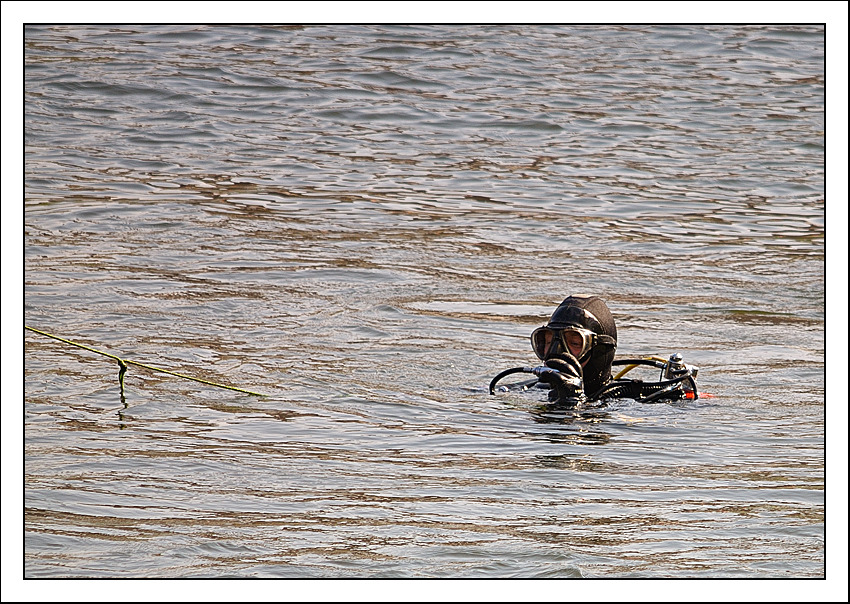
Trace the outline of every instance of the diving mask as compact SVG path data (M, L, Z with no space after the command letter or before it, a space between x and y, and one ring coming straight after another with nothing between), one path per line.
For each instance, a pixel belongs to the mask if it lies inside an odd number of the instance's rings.
M584 361L594 347L598 342L615 345L614 339L609 336L599 335L589 330L577 327L555 328L544 326L533 331L531 335L531 344L536 355L542 360L560 352L568 352L580 361Z

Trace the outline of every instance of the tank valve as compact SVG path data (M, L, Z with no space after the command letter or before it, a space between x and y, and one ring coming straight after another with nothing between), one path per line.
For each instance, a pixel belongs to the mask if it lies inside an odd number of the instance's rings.
M697 367L686 365L683 361L683 357L681 353L674 353L669 358L664 370L663 377L664 380L674 379L690 373L693 378L696 378L698 371Z

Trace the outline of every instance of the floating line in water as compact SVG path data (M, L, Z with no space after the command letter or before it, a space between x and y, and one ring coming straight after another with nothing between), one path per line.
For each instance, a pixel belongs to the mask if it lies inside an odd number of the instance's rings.
M134 361L121 358L115 355L107 353L85 345L77 343L25 325L25 329L70 345L93 352L117 361L119 365L119 382L123 396L123 379L127 369L127 365L134 365L151 371L158 372L220 388L231 390L257 396L266 396L266 395L235 387L225 385L182 374Z

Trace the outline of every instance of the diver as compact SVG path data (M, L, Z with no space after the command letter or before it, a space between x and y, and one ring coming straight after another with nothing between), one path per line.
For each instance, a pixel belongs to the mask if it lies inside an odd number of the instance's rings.
M615 321L605 302L597 296L585 295L573 295L566 298L554 311L547 324L534 330L531 335L532 350L544 365L537 367L518 367L501 372L490 384L490 393L495 394L496 383L509 374L522 372L533 373L537 379L515 385L525 389L533 387L549 387L548 399L551 403L571 405L613 398L633 398L642 402L652 402L685 398L698 398L695 380L698 368L683 364L681 355L675 354L666 360L657 357L615 361L617 334ZM626 372L638 365L647 365L662 369L659 382L645 382L641 380L620 379ZM612 375L612 365L628 365L615 379ZM512 388L502 387L502 392Z

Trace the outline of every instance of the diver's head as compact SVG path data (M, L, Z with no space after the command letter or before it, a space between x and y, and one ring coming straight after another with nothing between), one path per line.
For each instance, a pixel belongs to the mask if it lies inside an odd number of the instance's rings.
M532 333L531 340L534 353L543 361L568 352L581 362L586 393L593 394L611 378L611 367L615 354L617 339L616 327L613 317L604 301L595 296L575 295L565 299L554 312L546 326L539 328Z

